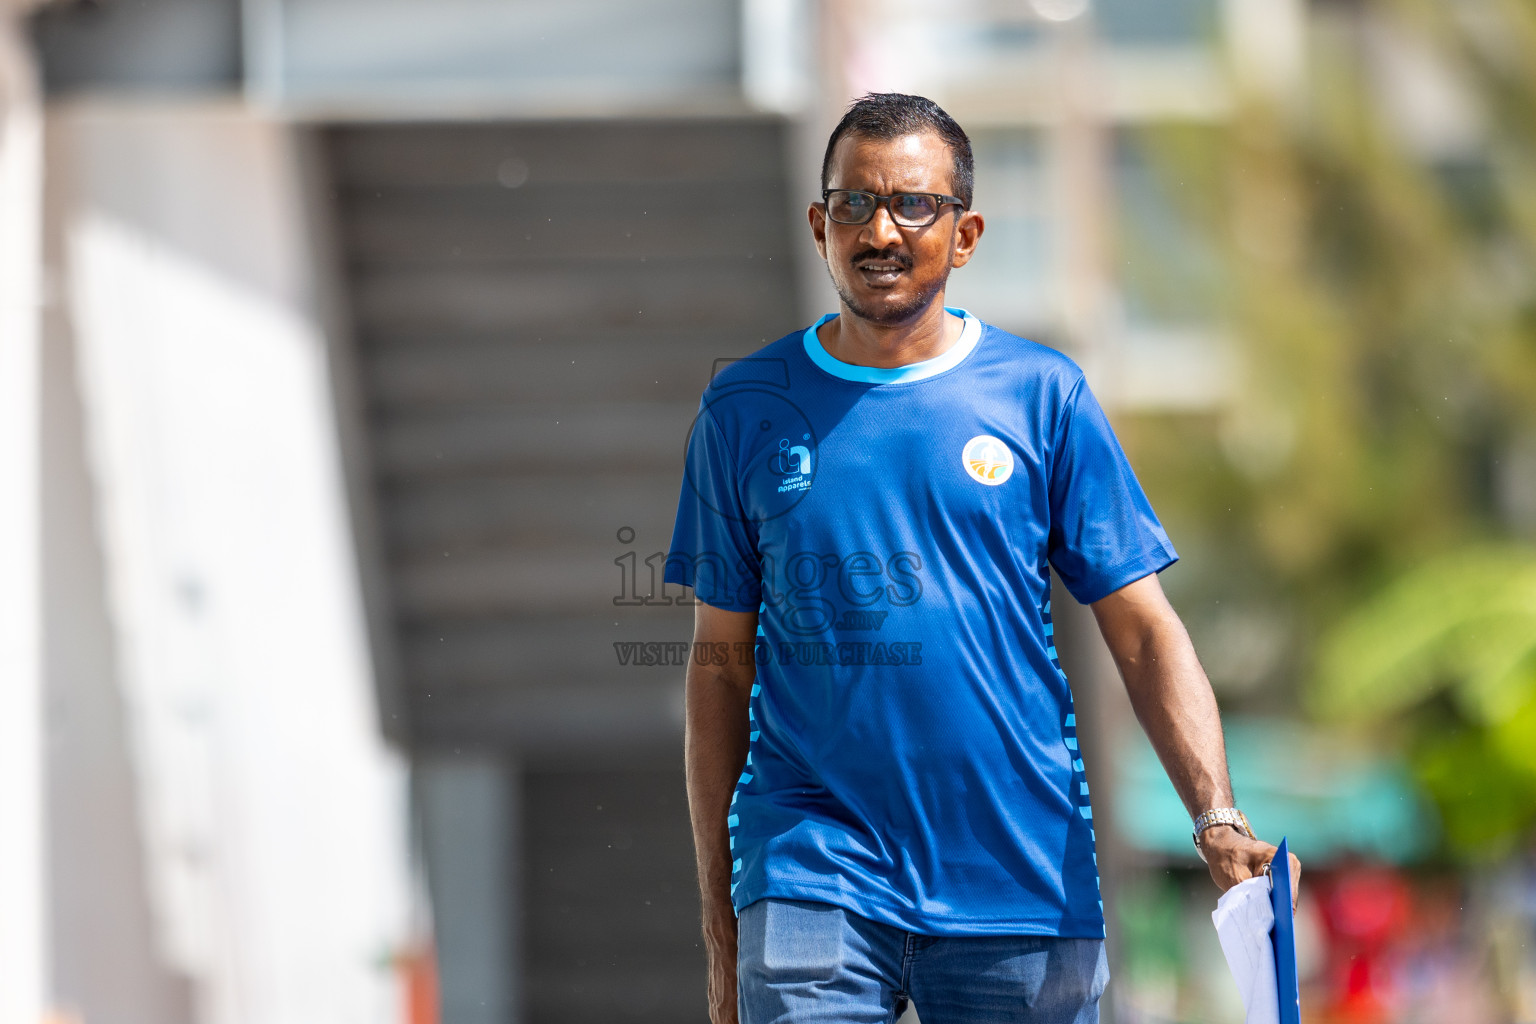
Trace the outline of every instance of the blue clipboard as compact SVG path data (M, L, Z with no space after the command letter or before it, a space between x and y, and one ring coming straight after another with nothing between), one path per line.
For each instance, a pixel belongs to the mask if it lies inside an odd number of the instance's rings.
M1274 949L1280 1024L1301 1024L1299 1005L1299 988L1295 940L1295 927L1287 841L1282 838L1269 871L1274 922L1270 937Z

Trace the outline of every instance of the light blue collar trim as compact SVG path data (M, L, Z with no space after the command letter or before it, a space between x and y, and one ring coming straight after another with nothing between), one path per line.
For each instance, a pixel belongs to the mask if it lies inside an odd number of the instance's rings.
M959 308L945 307L946 311L963 319L964 323L960 339L945 352L931 359L893 368L883 368L850 364L837 359L827 352L817 336L817 328L840 314L826 314L804 332L803 343L807 356L821 369L838 378L861 383L874 384L906 383L924 379L952 369L965 359L975 348L981 335L981 322L968 312Z

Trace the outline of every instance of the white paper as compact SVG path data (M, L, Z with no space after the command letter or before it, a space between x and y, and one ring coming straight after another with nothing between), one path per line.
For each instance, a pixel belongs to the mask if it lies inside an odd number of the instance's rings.
M1279 1002L1274 953L1270 935L1274 920L1268 875L1262 875L1242 881L1222 895L1212 916L1224 954L1236 982L1246 1010L1245 1024L1279 1024Z

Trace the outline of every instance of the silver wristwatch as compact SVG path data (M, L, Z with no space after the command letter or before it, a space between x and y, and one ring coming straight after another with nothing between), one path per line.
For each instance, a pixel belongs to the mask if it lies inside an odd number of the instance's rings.
M1243 812L1235 808L1212 808L1203 812L1194 820L1192 837L1196 850L1202 861L1207 860L1200 843L1201 833L1214 826L1225 825L1233 827L1251 839L1258 839Z

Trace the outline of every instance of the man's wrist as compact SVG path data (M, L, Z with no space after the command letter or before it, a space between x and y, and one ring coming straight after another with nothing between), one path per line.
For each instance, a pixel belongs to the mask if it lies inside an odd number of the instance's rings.
M1237 825L1223 823L1213 825L1202 833L1200 846L1205 850L1234 848L1240 840L1248 838Z
M1232 807L1221 807L1207 810L1197 816L1193 824L1192 835L1193 842L1202 861L1207 859L1204 838L1210 834L1230 831L1241 837L1252 839L1256 838L1251 826L1242 811Z

